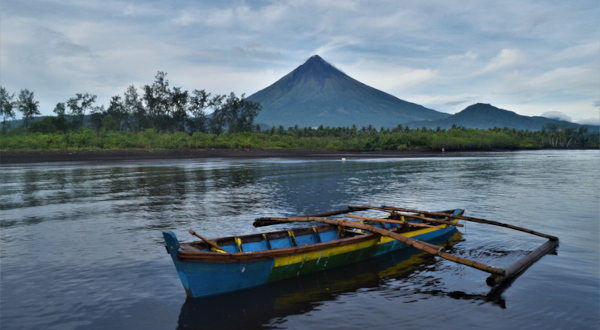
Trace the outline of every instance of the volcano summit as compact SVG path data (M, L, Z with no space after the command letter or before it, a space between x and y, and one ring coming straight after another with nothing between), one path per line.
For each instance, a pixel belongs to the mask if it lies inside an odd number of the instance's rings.
M324 60L319 55L314 55L297 68L268 87L251 95L246 99L262 104L262 110L255 119L255 123L262 123L272 126L282 125L287 128L296 125L300 127L316 127L320 125L335 127L349 127L354 124L358 127L372 125L377 128L384 127L390 128L413 121L426 120L437 120L446 118L451 115L426 108L420 105L408 102L366 85L348 76Z

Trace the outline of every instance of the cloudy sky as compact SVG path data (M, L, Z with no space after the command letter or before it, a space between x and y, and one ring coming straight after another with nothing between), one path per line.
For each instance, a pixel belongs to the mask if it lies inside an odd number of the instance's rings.
M90 93L98 96L96 105L108 105L111 96L123 94L129 85L141 86L152 83L158 70L166 72L171 86L181 86L186 90L203 89L214 94L236 93L250 95L268 86L303 63L310 55L317 54L353 78L402 99L444 112L455 113L474 103L482 102L529 116L556 113L575 122L600 121L600 5L597 0L583 1L532 1L526 0L488 1L465 0L383 1L233 1L3 0L0 4L0 84L15 95L24 88L34 91L43 114L51 114L57 102L63 102L77 93Z

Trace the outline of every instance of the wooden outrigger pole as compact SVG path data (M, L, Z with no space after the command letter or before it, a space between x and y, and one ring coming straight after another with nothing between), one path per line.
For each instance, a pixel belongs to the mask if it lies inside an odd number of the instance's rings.
M555 236L549 235L524 228L515 226L512 225L484 219L459 215L451 215L443 213L418 210L384 206L380 207L364 206L349 206L349 209L354 210L361 210L372 209L386 211L399 211L431 215L435 216L459 219L468 221L481 223L494 225L512 229L521 231L542 237L558 242L558 238Z
M559 239L555 236L549 235L535 231L495 221L472 217L436 212L385 206L378 207L370 206L348 206L348 209L316 214L284 218L272 218L274 217L256 219L255 226L261 226L287 222L314 222L325 223L337 226L361 229L392 238L423 251L436 255L448 260L487 272L491 274L485 281L490 286L494 286L520 273L546 254L556 249ZM445 218L451 218L499 226L521 231L549 239L546 243L505 269L483 264L472 260L456 256L442 251L442 247L404 236L384 229L347 220L340 219L326 218L327 216L343 214L349 212L369 209L392 212L396 214L427 221L432 219L423 215ZM398 212L416 213L420 215L396 213ZM375 221L382 221L382 219L368 219ZM367 218L355 216L348 216L355 218ZM460 224L452 224L460 226Z
M536 261L548 253L554 250L558 244L558 240L548 240L547 242L521 259L517 261L505 269L505 274L502 276L493 274L486 279L486 283L490 286L494 286L520 273L531 265Z
M487 278L486 283L490 286L494 286L518 274L530 266L536 261L545 255L555 250L559 241L558 237L546 234L520 227L495 221L461 215L451 215L443 213L394 207L380 206L382 207L362 206L347 206L352 210L360 210L373 209L385 211L398 212L396 211L423 214L434 216L451 218L503 227L524 232L549 239L547 242L521 259L515 262L504 270L504 274L501 275L492 273L492 275Z

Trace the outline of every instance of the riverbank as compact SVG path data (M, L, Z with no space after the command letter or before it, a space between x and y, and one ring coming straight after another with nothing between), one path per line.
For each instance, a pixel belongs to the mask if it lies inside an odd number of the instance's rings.
M432 157L441 156L447 153L423 150L409 151L382 151L360 152L300 149L167 149L163 150L73 150L51 151L0 151L0 165L36 163L82 161L106 161L110 162L121 161L181 159L214 159L218 158L231 159L250 159L273 158L313 160L351 159L380 158L399 158Z

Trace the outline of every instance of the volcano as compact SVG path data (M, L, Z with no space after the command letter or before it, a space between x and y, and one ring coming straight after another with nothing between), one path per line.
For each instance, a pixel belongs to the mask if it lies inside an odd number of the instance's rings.
M353 125L359 127L371 125L376 128L384 127L389 128L395 127L399 124L424 120L438 120L446 118L451 115L430 109L414 103L408 102L364 84L350 77L317 55L313 55L303 64L268 87L248 97L247 100L262 104L262 110L255 119L255 123L277 126L281 125L287 128L296 125L300 127L317 127L321 125L333 127L349 127Z

